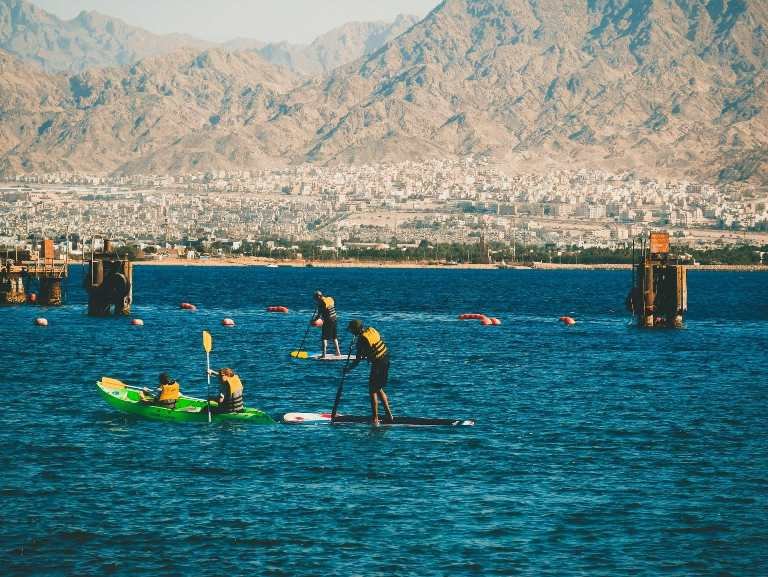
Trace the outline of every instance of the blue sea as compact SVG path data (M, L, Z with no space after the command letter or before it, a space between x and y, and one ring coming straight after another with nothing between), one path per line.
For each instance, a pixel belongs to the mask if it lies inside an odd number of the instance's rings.
M349 575L382 576L504 575L541 576L768 576L768 277L760 273L689 272L689 311L684 329L647 331L633 327L623 305L630 281L630 272L571 271L136 267L133 316L144 320L144 327L131 326L128 318L88 318L79 266L66 282L66 306L48 309L32 306L1 308L0 385L5 401L0 412L0 576ZM246 402L278 418L290 411L329 411L340 379L340 364L292 361L313 310L312 292L318 288L335 297L343 325L357 317L379 329L393 354L388 391L396 415L475 418L475 427L435 428L306 425L174 424L147 421L117 413L98 396L94 382L105 374L138 386L154 386L160 371L169 371L189 395L204 396L207 388L200 330L210 329L214 338L213 365L234 367L246 385ZM341 411L368 415L367 366L361 365L346 379ZM500 318L501 327L456 319L469 311ZM312 328L305 349L319 350L319 330ZM287 305L290 314L266 313L268 305ZM197 313L178 309L182 300L198 305ZM578 320L571 328L557 322L565 314ZM49 319L49 327L33 326L38 315ZM234 329L220 326L224 316L236 320Z

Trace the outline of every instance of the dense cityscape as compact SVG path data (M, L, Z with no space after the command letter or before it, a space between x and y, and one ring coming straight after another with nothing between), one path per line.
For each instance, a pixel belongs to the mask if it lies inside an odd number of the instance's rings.
M212 171L178 176L93 176L61 173L16 175L0 186L0 244L11 247L34 237L62 238L75 232L80 238L109 237L125 244L165 247L186 246L195 241L218 242L236 251L243 242L270 241L313 241L327 245L327 250L361 247L385 249L392 243L477 243L481 237L489 242L538 246L619 249L654 227L670 230L680 243L704 249L747 240L764 245L768 222L767 197L743 184L714 185L684 181L670 182L637 178L628 174L610 174L587 170L550 172L546 175L511 173L480 158L343 167L301 166L251 172Z

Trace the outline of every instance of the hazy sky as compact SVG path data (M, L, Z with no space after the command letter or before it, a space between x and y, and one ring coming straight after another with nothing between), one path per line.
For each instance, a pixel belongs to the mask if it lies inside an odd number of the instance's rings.
M355 21L392 20L399 12L424 17L440 0L31 0L34 4L64 19L70 19L83 10L93 10L122 19L128 23L158 33L179 32L214 41L222 41L238 37L247 37L265 41L285 40L295 43L308 43L317 36L346 22Z

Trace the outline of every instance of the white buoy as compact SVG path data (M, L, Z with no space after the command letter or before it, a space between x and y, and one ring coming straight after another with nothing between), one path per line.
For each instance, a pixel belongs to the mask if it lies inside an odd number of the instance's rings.
M40 326L48 326L48 320L45 318L36 318L34 322L35 325Z

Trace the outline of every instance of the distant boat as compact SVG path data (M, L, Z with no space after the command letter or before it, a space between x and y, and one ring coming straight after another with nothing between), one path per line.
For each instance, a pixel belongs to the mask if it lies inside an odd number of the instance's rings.
M271 264L266 265L267 268L278 268L278 265L273 263Z

